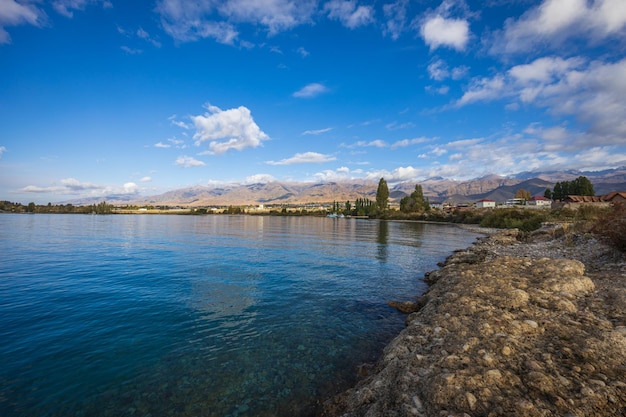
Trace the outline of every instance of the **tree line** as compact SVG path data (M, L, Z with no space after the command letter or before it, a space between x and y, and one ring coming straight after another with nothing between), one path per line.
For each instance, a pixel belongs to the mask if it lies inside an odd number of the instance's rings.
M23 213L48 213L71 214L112 214L115 207L103 201L97 204L81 206L75 206L71 204L56 204L38 205L33 202L24 205L21 203L6 201L0 201L0 211L4 212Z
M565 198L570 195L589 196L595 196L593 185L589 179L583 176L580 176L574 180L570 181L557 182L555 185L553 190L547 188L544 194L545 197L554 200L562 201Z

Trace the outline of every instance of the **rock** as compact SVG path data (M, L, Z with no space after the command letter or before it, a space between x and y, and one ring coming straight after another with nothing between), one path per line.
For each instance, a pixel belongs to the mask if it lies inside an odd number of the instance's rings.
M626 409L626 260L619 257L612 262L599 242L581 235L573 246L565 241L567 234L537 234L540 240L519 242L517 232L505 232L484 238L468 249L454 253L438 270L428 273L425 279L430 285L427 294L416 302L389 303L408 311L407 326L387 347L375 367L352 389L325 403L321 415L350 417L387 415L400 416L529 416L565 415L606 417L622 415Z
M396 301L390 301L386 303L391 307L395 308L399 311L405 314L408 314L413 313L419 311L420 307L417 303L409 301L402 302Z

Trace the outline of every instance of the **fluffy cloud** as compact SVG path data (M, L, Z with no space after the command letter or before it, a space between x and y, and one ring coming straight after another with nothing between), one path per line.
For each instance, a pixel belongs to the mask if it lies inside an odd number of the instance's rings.
M85 192L89 192L102 191L106 189L106 187L90 183L80 181L74 178L60 179L60 185L57 185L45 187L30 185L23 188L19 191L30 193L54 193L76 195Z
M205 165L205 163L196 159L192 157L186 156L179 156L175 162L175 164L181 166L185 168L196 167Z
M420 28L420 33L427 45L433 50L442 47L449 47L461 51L465 50L467 44L469 39L469 24L466 20L460 19L449 19L438 15L425 19Z
M339 168L335 170L326 170L314 174L315 181L322 182L333 182L344 181L352 179L350 169L344 166Z
M300 98L312 98L320 95L329 91L327 87L322 84L318 83L311 83L302 88L294 93L293 92L293 97Z
M325 4L324 11L328 13L329 18L341 21L343 25L351 29L369 24L374 22L374 11L372 6L357 6L356 0L331 0Z
M53 185L45 187L30 185L19 190L24 193L41 194L53 193L57 196L63 195L68 196L99 197L106 198L107 196L122 195L133 195L139 193L139 188L136 183L130 182L126 183L121 186L104 186L80 181L74 178L61 179L59 185Z
M566 60L556 57L544 57L527 64L512 67L505 73L498 74L493 77L475 80L462 97L456 102L457 107L476 102L502 99L517 100L526 104L545 108L555 116L568 117L573 116L585 129L584 134L571 135L560 146L582 149L593 143L599 146L612 145L622 145L626 132L626 121L623 116L626 112L626 104L623 99L626 94L626 59L613 63L596 61L588 62L581 58L571 58Z
M65 187L73 191L96 190L104 188L94 184L82 182L73 178L69 178L61 180L61 184Z
M424 175L424 171L410 166L407 167L399 167L391 171L384 170L376 171L370 171L365 175L365 179L372 181L377 181L383 176L388 183L398 183L398 182L414 180Z
M293 157L285 159L278 161L267 161L266 163L270 165L289 165L307 163L323 163L333 161L337 159L333 156L323 154L315 152L306 152L304 153L296 153Z
M208 112L203 115L193 116L192 119L197 132L193 136L196 145L200 145L202 142L209 141L209 154L222 154L232 149L240 151L249 148L255 148L261 145L262 141L270 139L259 127L254 121L252 117L249 109L243 106L227 110L222 110L215 106L207 105Z
M140 182L151 182L152 180L153 179L149 176L145 176L140 179Z
M514 53L530 51L538 47L558 47L567 41L576 40L597 43L607 38L624 39L626 24L626 7L623 0L545 0L539 5L531 9L516 20L510 19L506 22L504 30L495 34L492 49L492 53Z
M244 184L265 184L273 182L276 182L276 180L272 175L266 174L258 174L250 176L249 176L244 180Z
M9 33L3 28L9 26L16 26L24 24L28 24L40 27L45 19L45 14L38 8L31 4L24 4L18 3L14 0L2 0L0 3L0 44L6 43L10 43L11 39Z

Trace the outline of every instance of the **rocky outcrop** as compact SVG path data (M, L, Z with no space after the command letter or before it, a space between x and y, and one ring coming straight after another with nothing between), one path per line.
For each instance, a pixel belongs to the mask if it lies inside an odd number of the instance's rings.
M504 232L482 239L472 247L452 255L439 270L426 274L431 287L419 301L398 304L417 311L408 315L406 328L386 348L372 372L355 387L325 403L323 416L623 416L626 412L626 264L621 256L589 237L579 239L578 245L570 245L564 240L546 239L546 233L538 234L537 242L520 243L514 233ZM592 270L587 272L584 262L590 264Z

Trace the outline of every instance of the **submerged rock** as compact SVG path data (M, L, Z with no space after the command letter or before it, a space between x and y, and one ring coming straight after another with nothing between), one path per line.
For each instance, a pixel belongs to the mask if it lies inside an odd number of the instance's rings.
M585 271L585 264L579 260L551 258L549 250L536 250L537 256L527 256L528 243L520 243L511 232L485 237L469 249L454 253L440 269L427 275L432 285L420 302L389 304L408 312L407 327L387 346L375 368L355 387L326 402L322 416L565 416L626 416L626 334L624 330L626 309L622 289L626 289L626 276L619 263L617 273L612 273L614 292L607 286L606 275L594 275L597 285ZM497 253L508 247L508 254Z

